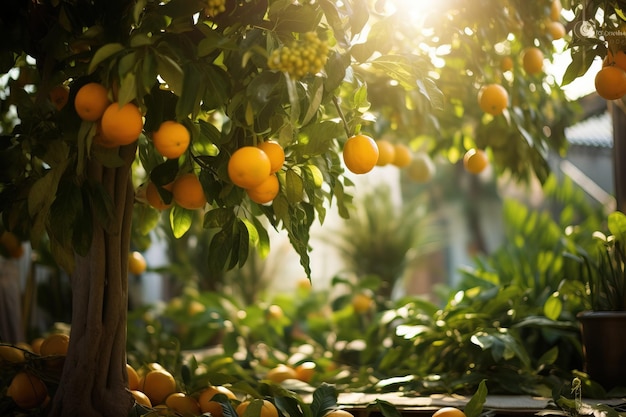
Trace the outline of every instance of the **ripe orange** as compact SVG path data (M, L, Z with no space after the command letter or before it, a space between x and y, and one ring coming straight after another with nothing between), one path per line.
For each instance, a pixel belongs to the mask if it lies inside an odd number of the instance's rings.
M25 362L25 356L24 351L15 346L9 345L0 345L0 364L4 362L16 364Z
M220 403L216 401L213 401L214 396L218 394L222 394L226 396L229 400L235 400L236 398L235 394L229 389L225 387L221 386L210 386L201 392L198 398L198 402L202 413L210 412L213 417L223 417L223 412L222 407Z
M33 352L40 355L41 353L41 346L44 340L45 339L41 337L37 337L31 341L31 348Z
M482 150L473 148L464 153L463 164L467 172L474 174L478 174L484 170L488 165L488 159L486 153Z
M269 320L278 320L283 318L284 317L284 313L283 309L279 305L273 304L267 308L266 314L266 318Z
M379 151L376 143L371 137L360 134L351 137L345 142L343 150L343 159L346 166L350 171L356 174L363 174L372 170L378 161L379 155Z
M187 173L180 176L175 180L172 188L173 200L181 207L192 210L203 208L206 203L206 199L202 185L196 175L192 173Z
M22 409L29 410L38 407L45 401L48 394L46 385L39 377L27 372L23 371L17 373L13 378L7 390L7 396L12 398L15 403Z
M522 53L523 69L529 74L537 74L543 71L543 65L544 55L542 51L536 47L527 47Z
M329 412L323 417L354 417L354 415L347 411L341 409L337 409Z
M270 160L271 170L270 168L270 173L275 173L279 171L282 167L284 163L285 159L285 155L283 147L277 142L272 140L269 140L258 144L258 147L266 153Z
M295 369L296 373L296 378L299 380L307 383L311 381L316 371L316 366L315 362L307 361L297 365Z
M353 296L352 303L353 308L355 312L359 314L363 314L370 310L373 304L373 300L371 296L367 294L363 293L358 293Z
M168 396L176 391L176 383L174 377L166 369L155 369L150 371L139 380L139 390L146 394L153 405L162 404Z
M45 338L41 345L40 350L41 356L60 356L67 355L69 344L69 336L65 334L59 333L53 333Z
M486 113L496 116L502 114L508 105L508 93L504 87L498 84L489 84L481 88L478 94L478 100L480 108Z
M130 364L126 364L126 368L128 377L128 388L131 390L137 390L139 386L139 377L137 372Z
M307 278L299 278L296 284L298 291L306 292L310 292L312 289L312 285L311 281Z
M69 89L64 85L57 85L51 89L49 93L49 97L56 109L60 111L67 103L69 99Z
M297 379L297 375L295 369L285 364L279 364L273 368L268 371L266 375L266 378L275 383L279 383L284 381L288 379Z
M500 63L500 67L503 72L509 71L513 69L514 64L513 60L510 56L507 56L503 57Z
M129 254L128 263L129 271L135 275L139 275L146 271L147 265L146 261L144 257L139 251L134 251Z
M235 151L229 159L228 168L228 173L229 177L234 184L245 189L257 187L267 179L271 172L271 161L267 154L259 147L251 146L245 146Z
M466 417L465 413L459 409L454 407L443 407L435 412L434 414L433 412L433 417Z
M548 32L551 36L553 40L557 40L561 39L565 36L566 32L566 30L564 26L561 22L557 21L551 21L546 24L546 28Z
M410 148L406 145L402 143L398 143L394 145L395 150L394 157L392 164L398 167L402 168L407 166L412 162L413 156Z
M151 408L152 404L150 400L147 396L147 395L140 391L135 389L130 389L130 391L133 397L138 404Z
M278 410L274 404L267 400L262 400L263 404L261 408L260 417L278 417ZM239 417L243 416L243 415L251 402L250 399L239 404L236 408L236 412Z
M418 183L425 183L431 180L435 173L435 166L432 160L429 155L423 152L421 152L416 154L414 158L410 164L407 168L407 174L410 179Z
M280 186L276 174L272 174L259 185L253 188L246 189L246 193L247 193L251 200L259 204L263 204L268 203L274 199L278 195Z
M384 166L388 164L392 163L395 157L395 148L393 144L387 140L383 139L378 139L376 142L379 152L379 156L376 165L379 166Z
M551 20L556 21L560 20L562 8L561 1L559 0L553 0L551 4L550 15Z
M609 65L600 69L596 75L595 80L595 87L598 94L606 100L615 100L623 97L626 93L626 71L616 66Z
M101 120L101 125L102 145L112 147L127 145L137 140L143 129L143 118L137 106L132 103L128 103L121 106L116 102L109 105L103 114Z
M110 100L108 98L108 90L102 85L95 82L91 82L79 88L74 101L74 107L79 117L83 120L92 122L96 121L102 117L105 111L110 104Z
M208 413L213 417L223 417L224 415L223 411L223 407L221 403L216 401L206 401L203 406L201 402L201 410L204 415Z
M149 182L146 187L146 199L150 205L154 208L158 210L164 210L171 207L171 203L168 204L164 202L158 190L157 186L153 182Z
M610 60L609 64L613 64L618 67L626 71L626 52L622 50L617 51L614 55L609 49L607 56Z
M190 141L190 134L186 127L182 124L175 121L168 120L163 122L162 122L157 131L153 133L152 138L153 143L157 151L163 156L170 159L175 159L181 156L188 148Z
M180 392L176 392L168 396L165 403L169 409L179 414L184 415L198 416L201 413L200 407L197 400L192 397Z

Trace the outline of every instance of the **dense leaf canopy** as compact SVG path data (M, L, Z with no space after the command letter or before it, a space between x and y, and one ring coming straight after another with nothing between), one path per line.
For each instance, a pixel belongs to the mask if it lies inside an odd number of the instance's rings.
M94 215L105 227L113 216L110 200L99 184L86 180L86 167L95 161L109 167L121 164L117 149L98 145L99 122L81 121L72 104L79 88L89 82L104 84L112 101L136 104L145 117L134 169L137 188L135 228L145 235L162 217L143 200L141 183L154 182L166 203L172 200L166 186L183 173L194 172L201 181L208 204L201 213L174 205L168 211L174 236L183 236L195 220L212 230L210 264L213 271L244 264L252 245L265 254L269 248L268 227L285 228L307 274L309 230L315 219L323 221L329 204L336 205L342 217L349 216L351 184L339 157L346 138L360 132L410 145L413 150L441 156L456 164L470 147L487 149L497 174L509 173L518 179L547 178L549 151L565 152L564 128L574 120L574 106L566 100L554 77L543 70L530 73L521 60L527 48L537 48L547 60L566 46L557 42L547 26L550 21L565 21L551 0L533 1L518 0L442 1L431 4L406 0L351 1L226 0L221 9L196 0L140 1L115 0L30 2L15 0L3 3L0 70L3 74L0 208L4 226L37 245L48 241L58 263L71 271L74 255L89 252ZM270 205L258 205L228 178L227 163L235 149L269 139L277 140L286 150L286 162L278 173L280 192ZM178 159L163 159L152 145L152 134L164 120L177 120L191 132L191 147ZM502 115L486 115L476 103L481 86L498 82L508 91L509 105ZM280 52L292 56L305 50L313 38L325 45L295 63L275 63ZM588 41L573 51L593 49L596 56L603 54L602 42ZM309 63L315 72L295 71ZM67 101L58 93L67 88Z

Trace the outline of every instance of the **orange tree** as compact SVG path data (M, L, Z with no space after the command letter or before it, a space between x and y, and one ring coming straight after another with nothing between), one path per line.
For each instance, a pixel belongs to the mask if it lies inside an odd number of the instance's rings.
M264 254L269 250L268 227L285 229L309 276L309 228L315 219L323 220L329 202L347 217L350 200L340 154L348 137L361 133L405 143L457 163L473 147L487 150L497 172L510 172L518 178L546 178L548 150L565 150L564 129L573 114L554 78L546 74L542 64L554 54L561 5L553 1L441 1L426 10L411 0L319 0L299 2L289 0L157 1L147 0L39 1L12 0L3 3L0 63L3 78L0 206L3 227L30 241L35 249L47 243L58 264L70 273L73 293L71 340L61 382L54 396L50 415L125 416L133 402L125 387L125 354L127 291L127 265L132 229L145 233L165 217L175 237L183 236L196 220L212 231L207 263L214 272L243 265L252 246ZM281 168L273 174L268 155L248 149L270 139L277 141L287 153ZM232 154L246 147L244 162L229 166ZM262 193L250 191L275 174ZM493 84L501 85L480 98L481 88ZM162 137L164 131L173 132L170 140Z

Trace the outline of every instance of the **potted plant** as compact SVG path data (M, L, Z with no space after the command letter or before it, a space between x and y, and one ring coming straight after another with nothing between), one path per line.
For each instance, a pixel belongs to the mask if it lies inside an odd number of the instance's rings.
M609 214L607 223L609 234L598 231L593 232L591 241L584 245L578 245L574 258L581 263L580 273L584 310L577 314L581 330L585 370L591 379L599 383L607 390L626 385L624 374L626 365L626 215L618 210Z

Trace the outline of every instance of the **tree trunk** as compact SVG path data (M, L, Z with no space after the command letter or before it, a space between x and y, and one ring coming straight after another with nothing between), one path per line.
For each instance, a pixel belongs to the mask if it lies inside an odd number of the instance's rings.
M72 276L73 304L70 343L58 391L55 395L50 416L113 417L126 417L133 404L132 397L126 388L127 383L126 362L126 332L128 293L127 266L130 241L130 231L134 193L131 181L131 164L135 156L136 144L120 148L120 154L125 164L118 168L107 168L94 161L90 163L88 175L91 180L100 182L111 196L115 213L113 229L107 232L94 213L93 238L91 249L86 257L76 256L76 269Z

